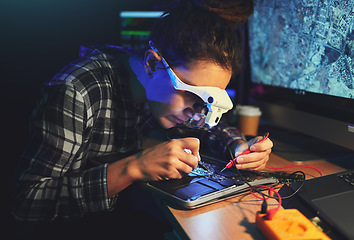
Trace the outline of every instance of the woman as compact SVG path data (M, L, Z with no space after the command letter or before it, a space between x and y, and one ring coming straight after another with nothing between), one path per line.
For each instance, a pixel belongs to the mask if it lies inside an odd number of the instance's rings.
M34 112L31 122L31 138L19 164L15 189L13 214L16 221L26 223L49 222L61 218L66 219L79 218L87 214L108 211L121 206L115 203L121 192L136 181L156 180L180 178L189 173L198 166L199 154L199 138L174 139L136 153L155 120L164 128L170 128L192 118L201 108L203 101L193 93L176 89L172 83L169 71L173 72L183 83L192 86L226 88L232 75L240 68L240 52L234 30L238 23L244 21L253 11L253 1L189 1L183 0L175 3L158 21L152 33L149 46L143 54L112 46L102 46L91 48L81 48L80 59L70 64L57 74L44 88L43 97ZM251 146L252 153L239 158L237 165L238 169L262 170L268 160L273 142L269 139ZM243 136L229 127L228 133L229 145L239 140ZM189 149L191 153L184 150Z

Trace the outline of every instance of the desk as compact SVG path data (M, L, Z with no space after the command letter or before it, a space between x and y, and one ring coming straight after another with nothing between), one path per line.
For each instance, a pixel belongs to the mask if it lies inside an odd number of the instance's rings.
M251 239L265 239L255 225L255 213L260 210L260 206L262 201L249 194L250 195L236 197L217 203L192 210L182 210L174 208L163 203L161 205L164 212L172 223L176 232L182 239L186 238L195 239L240 239L244 240ZM297 164L303 164L315 167L321 171L323 175L326 175L346 170L324 160L318 160L302 162L291 162L272 153L269 160L268 165L272 167L279 167ZM319 173L313 169L301 167L296 167L282 170L292 172L300 170L306 173L306 179L318 177ZM269 208L275 208L279 202L273 199L267 200Z

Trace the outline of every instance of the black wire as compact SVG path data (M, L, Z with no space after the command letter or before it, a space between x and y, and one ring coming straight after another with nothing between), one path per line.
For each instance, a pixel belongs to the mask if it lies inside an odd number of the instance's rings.
M294 196L303 186L305 182L305 173L301 171L296 171L294 172L290 174L292 175L296 175L294 174L301 173L303 176L303 180L300 186L292 194L288 196L282 197L282 199L287 199ZM199 127L201 128L193 128L192 132L193 131L197 131L206 132L215 136L218 138L222 141L224 140L220 137L220 136L206 128L205 128ZM243 176L239 170L236 166L236 164L234 164L236 171L239 176L244 183L245 183L251 188L257 186L252 186ZM271 196L262 192L256 188L253 189L262 196L265 201L265 197L272 198L278 200L278 197L276 196ZM229 145L224 142L230 154L232 161L235 157L235 156L231 149ZM165 135L168 140L172 140L171 139L168 133L168 129L165 130ZM185 127L182 128L185 129L189 129L191 128ZM264 189L262 191L267 189L262 188ZM277 186L279 184L278 182ZM261 189L261 188L262 187L258 188Z
M301 180L301 184L291 195L287 196L282 196L281 198L283 199L287 199L293 197L303 186L305 182L305 173L301 171L297 171L291 174L301 173L304 177L302 182ZM276 196L271 196L267 194L262 193L264 194L263 195L269 198L272 198L278 200L278 197ZM254 188L254 191L255 189L257 193L261 193L257 190L259 189L263 189L259 191L268 190L270 189L266 189L261 187L258 188ZM274 188L276 186L275 184ZM278 183L277 185L279 185Z
M290 176L295 174L300 173L303 175L303 180L300 186L292 194L288 196L282 197L282 199L287 199L294 196L303 186L305 182L305 173L301 171L296 171L292 173L291 172ZM244 178L239 170L236 166L236 164L234 164L236 170L238 175L240 176L241 180L245 182L250 188L254 187L256 186L253 186ZM272 198L278 200L278 197L276 196L271 196L267 194L265 194L256 188L253 188L256 192L260 194L263 198L265 201L265 197ZM232 151L228 145L227 146L228 150L231 156L231 159L234 159L235 157ZM261 186L260 189L262 189ZM263 190L265 190L264 188Z
M296 175L294 174L301 173L303 175L303 179L300 186L290 195L288 196L282 197L282 199L287 199L293 197L303 186L305 182L305 173L301 171L296 171L291 174L292 175Z
M241 179L243 181L251 188L253 187L242 175L238 168L237 169L236 164L234 164L235 168L237 172L237 173ZM227 144L227 148L230 154L232 161L234 161L232 160L236 157L235 156L232 151L230 147ZM258 193L262 194L264 193L261 193L257 191Z

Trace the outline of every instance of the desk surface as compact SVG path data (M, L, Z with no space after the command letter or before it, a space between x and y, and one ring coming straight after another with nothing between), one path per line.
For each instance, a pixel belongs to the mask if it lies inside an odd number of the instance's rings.
M261 201L250 194L247 195L233 198L196 209L192 210L180 210L167 205L162 206L165 213L173 224L178 235L183 238L198 239L234 239L237 235L237 239L241 239L245 240L250 239L265 239L255 225L255 213L260 210ZM324 160L318 160L302 162L290 162L272 153L268 165L272 167L280 167L298 164L305 164L315 167L321 171L323 175L327 175L344 170L346 170ZM282 171L292 172L300 170L306 173L306 179L320 176L318 172L310 168L298 167L281 170ZM269 208L274 208L278 205L277 201L273 199L267 200Z

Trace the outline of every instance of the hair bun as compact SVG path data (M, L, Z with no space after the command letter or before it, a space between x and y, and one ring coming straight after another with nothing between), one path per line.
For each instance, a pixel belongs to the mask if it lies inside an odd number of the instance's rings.
M254 9L254 5L253 0L191 0L193 3L203 8L216 13L221 17L227 20L237 22L243 22L252 14Z

